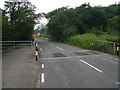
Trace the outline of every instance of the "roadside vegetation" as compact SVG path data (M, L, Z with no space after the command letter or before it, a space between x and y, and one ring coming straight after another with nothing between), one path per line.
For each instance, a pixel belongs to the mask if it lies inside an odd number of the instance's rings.
M47 17L49 21L47 25L47 32L51 40L59 41L63 42L68 40L71 37L79 34L82 35L88 33L92 33L97 35L97 37L102 34L108 34L112 36L117 34L118 32L118 28L119 26L118 21L120 18L118 9L119 5L120 4L115 4L105 7L99 6L91 7L89 3L85 3L78 7L74 8L65 7L59 8L53 11L46 14L46 19ZM109 38L111 37L107 38L105 39L111 39Z
M92 48L91 44L93 40L100 40L104 41L108 40L109 41L113 41L117 43L120 42L120 40L118 37L118 33L120 29L120 4L115 4L104 7L105 6L91 6L90 3L85 3L79 6L74 8L66 7L62 7L54 10L48 13L40 13L36 14L35 11L36 11L36 7L29 2L7 2L6 0L4 10L0 9L0 12L2 12L2 40L5 41L10 41L31 40L33 39L32 35L33 33L36 34L40 33L43 37L40 37L40 39L44 40L47 38L43 38L45 37L49 38L48 40L71 44L80 47L85 48L92 49ZM41 17L43 17L47 18L49 22L45 25L41 24L42 25L34 30L34 26L39 23L39 21Z
M68 40L64 41L64 43L69 44L80 47L89 49L93 49L92 43L95 39L96 40L106 41L106 39L111 38L109 39L116 40L118 39L118 35L112 35L106 34L102 34L98 37L97 38L96 34L90 33L85 33L87 34L76 35L69 38Z
M120 22L119 24L120 17L119 10L120 4L115 4L104 7L102 6L95 6L93 7L89 4L91 3L85 3L80 6L75 8L64 7L60 8L59 8L53 11L46 14L46 17L49 21L46 28L47 34L52 41L56 41L65 43L77 46L82 48L93 49L92 43L94 40L109 41L113 41L117 43L120 42L118 37L118 33L120 28Z
M0 9L1 12L2 10L2 40L5 41L17 41L32 40L32 35L34 30L34 26L38 23L40 18L41 18L42 14L40 13L36 14L35 11L36 11L36 7L29 2L28 1L26 2L15 2L5 1L5 5L4 3L5 8L4 9Z
M44 37L37 37L36 39L44 40L48 40L48 38Z
M42 14L40 13L36 14L35 11L36 11L36 7L29 2L30 1L24 2L19 2L21 1L17 2L5 1L4 7L5 7L4 9L0 9L1 14L2 13L1 17L2 15L2 27L1 25L2 31L2 41L32 41L33 39L32 35L33 35L34 30L34 26L39 23L39 21L42 16ZM11 50L17 48L23 47L30 46L29 44L22 44L22 43L18 45L14 46L15 45L4 45L7 43L7 44L11 44L7 42L3 44L2 43L2 47L3 53L7 51L5 50Z

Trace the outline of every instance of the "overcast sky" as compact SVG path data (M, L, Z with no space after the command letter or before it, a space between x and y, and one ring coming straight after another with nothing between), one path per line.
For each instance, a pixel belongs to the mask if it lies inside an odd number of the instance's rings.
M47 13L57 8L63 7L64 6L75 7L79 6L84 3L90 3L91 6L98 6L99 5L104 6L108 6L112 4L118 3L120 1L118 0L29 0L31 3L37 7L37 12L42 12ZM0 0L0 8L3 8L4 4L4 1L6 0Z
M113 4L115 4L115 1L117 3L120 1L118 0L30 0L29 1L33 3L31 4L34 4L37 8L37 12L42 12L46 13L51 11L57 8L59 8L65 6L75 7L79 6L84 3L88 3L89 1L90 5L95 6L101 5L102 6L107 6ZM0 6L2 9L4 5L4 1L6 0L0 0Z
M113 4L115 4L115 1L117 3L120 1L118 0L29 0L37 7L38 7L39 10L38 11L47 13L48 12L53 10L57 8L59 8L65 6L75 7L79 6L84 3L88 3L89 1L90 5L95 6L101 5L102 6L107 6Z

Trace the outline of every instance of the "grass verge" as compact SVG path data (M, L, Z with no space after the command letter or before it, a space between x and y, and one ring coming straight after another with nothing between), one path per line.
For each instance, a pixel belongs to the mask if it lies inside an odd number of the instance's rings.
M37 37L37 39L44 40L48 40L48 38L44 37Z
M118 39L118 35L114 35L104 34L99 35L99 36L98 38L95 34L89 33L85 34L77 35L71 37L66 41L65 41L62 43L73 45L81 48L94 50L94 46L93 48L92 42L93 40L97 40L106 41L106 39L117 40Z

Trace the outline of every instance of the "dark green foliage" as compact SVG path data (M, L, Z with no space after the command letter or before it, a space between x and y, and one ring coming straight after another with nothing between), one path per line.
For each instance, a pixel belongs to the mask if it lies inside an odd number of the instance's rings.
M2 39L5 40L9 40L7 41L12 40L13 36L13 33L10 31L12 30L9 25L8 19L5 15L5 12L3 10L2 15L2 31L3 35L2 33Z
M109 33L114 33L114 32L118 33L118 28L119 26L118 21L120 18L120 16L115 16L112 18L108 19L108 28L107 28Z
M115 4L105 7L99 6L91 7L89 3L85 3L80 6L75 8L76 9L65 7L60 8L48 13L48 14L45 15L46 17L49 21L47 25L48 27L47 32L52 40L63 41L64 41L68 39L72 36L78 34L90 33L94 33L99 37L100 34L111 33L115 33L117 32L118 24L118 20L119 18L118 13L118 8L119 4Z
M34 27L36 23L35 21L42 15L40 14L35 14L35 6L33 5L29 2L5 2L5 10L3 10L3 23L2 21L3 27L2 26L3 35L3 39L4 41L11 40L30 40L32 39L32 35L33 33Z
M77 33L78 32L76 27L74 25L75 14L74 9L67 9L66 7L62 7L64 8L61 8L52 12L47 14L47 18L50 18L50 20L47 26L48 26L48 33L50 36L52 40L62 41L67 39L69 37Z

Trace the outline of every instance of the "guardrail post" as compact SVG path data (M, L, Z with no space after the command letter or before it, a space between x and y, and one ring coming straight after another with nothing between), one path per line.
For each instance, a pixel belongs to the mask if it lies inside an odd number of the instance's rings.
M93 47L93 43L92 41L92 45Z
M117 45L117 55L119 55L119 42Z
M92 45L93 50L94 48L94 41L92 41L91 43Z

